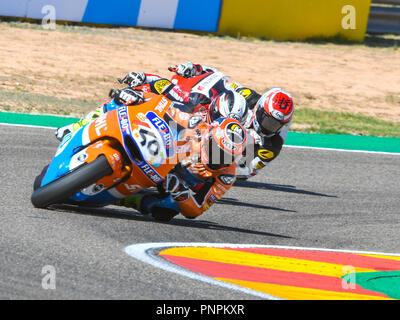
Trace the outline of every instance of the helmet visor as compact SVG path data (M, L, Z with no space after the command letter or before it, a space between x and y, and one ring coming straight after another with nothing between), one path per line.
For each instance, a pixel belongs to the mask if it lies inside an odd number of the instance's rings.
M263 108L259 108L256 113L256 118L258 123L260 127L260 130L264 135L271 136L275 134L280 131L280 129L285 125L278 120L267 114Z
M209 122L212 122L216 120L216 119L221 117L217 103L217 99L214 99L209 106L209 110L208 114L209 118Z
M204 164L212 170L217 170L229 166L236 160L234 155L225 151L214 141L211 136L205 143L204 149L206 157L208 161Z

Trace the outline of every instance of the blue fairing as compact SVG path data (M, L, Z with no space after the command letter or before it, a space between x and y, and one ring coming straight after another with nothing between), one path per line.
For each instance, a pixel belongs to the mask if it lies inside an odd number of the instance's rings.
M110 111L114 110L121 106L121 105L116 104L114 99L111 100L111 101L104 105L106 109L107 112Z
M41 186L43 186L57 179L70 171L70 164L72 156L83 148L83 135L86 125L73 133L66 135L58 148L54 157L42 181ZM104 205L112 203L118 200L107 191L104 191L96 195L86 195L79 192L68 199L74 201L85 202L85 204L89 204ZM110 110L113 107L112 104Z
M83 127L72 134L67 134L58 148L54 157L50 165L44 178L43 178L41 186L43 186L55 180L66 173L70 171L69 165L70 165L71 158L82 145L82 136L84 127Z

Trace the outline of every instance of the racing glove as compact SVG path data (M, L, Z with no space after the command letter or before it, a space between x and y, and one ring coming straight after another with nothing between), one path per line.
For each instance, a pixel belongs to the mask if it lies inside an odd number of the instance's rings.
M194 64L190 62L186 63L177 65L173 67L169 67L168 69L183 77L188 78L189 78L202 74L203 70L202 66L198 64Z
M240 180L246 180L258 174L261 169L265 167L268 163L264 163L259 157L254 158L247 166L244 159L238 163L236 170L237 179Z
M66 135L74 131L73 126L73 124L71 124L66 126L57 128L54 133L57 139L61 142Z
M144 84L146 80L146 74L143 72L131 72L125 76L121 81L121 83L123 83L127 84L131 87L135 87Z
M143 102L144 101L144 97L142 92L136 91L130 88L125 88L123 89L114 91L113 89L110 93L110 98L114 98L115 102L119 105L123 104L128 105L135 105Z
M184 201L189 199L190 193L189 189L183 184L175 174L168 174L164 182L163 183L164 191L167 193L171 194L172 198L176 201L178 202L180 201Z

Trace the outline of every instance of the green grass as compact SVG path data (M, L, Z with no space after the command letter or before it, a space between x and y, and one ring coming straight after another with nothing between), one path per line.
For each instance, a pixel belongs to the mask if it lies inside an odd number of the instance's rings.
M354 114L343 112L324 111L304 108L296 110L293 120L293 131L311 133L336 134L345 134L371 136L386 137L400 137L400 122L391 122L359 114Z
M290 131L310 133L335 134L345 134L371 136L386 137L400 137L400 122L391 122L363 115L340 112L324 111L305 108L300 108L296 110L293 120L293 125ZM9 112L49 114L78 117L85 114L98 106L98 102L86 100L61 98L34 93L26 92L11 92L0 89L0 110Z

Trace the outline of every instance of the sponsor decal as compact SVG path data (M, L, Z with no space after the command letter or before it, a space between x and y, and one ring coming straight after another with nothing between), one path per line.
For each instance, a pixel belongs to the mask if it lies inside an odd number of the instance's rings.
M191 129L195 128L201 121L202 123L202 117L198 116L194 116L190 117L190 118L188 122L188 128Z
M169 101L164 97L163 97L160 102L159 102L155 108L155 110L159 111L161 113L168 104Z
M150 154L152 163L155 167L160 165L162 160L164 156L162 152L160 152L160 148L155 136L152 132L147 129L151 127L146 123L140 123L141 128L138 130L132 130L130 125L128 111L126 106L122 106L118 108L118 116L120 128L123 136L129 135L133 135L135 139L141 139L140 143L142 147L145 147L146 152L145 157ZM163 179L150 166L147 162L143 162L139 164L133 159L140 169L149 179L155 183L159 183ZM165 128L159 124L159 128L160 126L165 132L166 135L169 131L168 127L165 131ZM166 138L163 135L163 141L165 147L168 142ZM147 118L143 119L144 115L141 116L137 117L148 122ZM162 134L161 130L150 120L151 122L156 128ZM157 118L161 120L153 111L152 116ZM138 121L133 121L134 125L138 125ZM144 152L143 148L141 152Z
M276 119L282 121L280 120L284 120L284 116L283 113L277 110L273 109L272 111L271 109L271 115Z
M217 199L214 194L211 194L209 198L212 202L213 203L217 201Z
M166 154L168 158L174 155L174 142L173 137L171 131L166 122L155 114L155 113L151 111L146 114L146 115L148 119L149 119L151 123L158 131L161 135L164 145L166 153Z
M196 90L199 92L203 92L209 90L220 80L226 76L221 73L222 72L214 72L200 81L196 87Z
M261 149L257 151L258 156L262 159L270 159L274 158L274 152L266 149Z
M179 194L175 196L175 201L180 202L182 202L188 200L190 196L190 191L188 190L186 190L179 193Z
M232 122L231 121L226 127L225 131L228 138L235 144L240 144L244 142L245 138L245 133L241 126L236 123Z
M235 176L231 174L223 174L225 175L220 175L219 178L223 184L227 185L231 185L233 184L235 180Z
M239 90L239 92L244 98L248 98L251 94L252 93L250 89L243 89Z
M265 165L262 161L258 161L255 166L256 166L257 169L260 170L265 167Z
M233 89L237 89L238 87L238 85L234 82L233 81L230 85L231 88Z
M162 93L165 88L166 87L172 84L171 83L169 80L160 80L156 82L155 81L154 87L156 91L160 94L162 94Z
M200 83L205 87L211 83L219 80L223 78L225 76L220 72L214 72L202 80L201 81Z
M205 209L207 210L212 206L214 202L210 199L209 198L206 202L206 204L204 206Z
M227 189L223 187L224 186L219 183L216 183L215 186L215 191L221 198L227 191Z
M141 170L150 180L156 184L157 184L163 181L163 179L147 162L143 162L139 164L138 165L138 166Z
M190 95L190 92L186 92L181 90L180 88L176 86L177 87L173 87L173 89L168 93L172 96L176 98L180 101L188 99Z
M95 122L95 129L97 136L100 136L101 134L100 130L104 128L107 130L107 124L106 115L105 115L101 117L96 119Z
M279 108L282 110L286 110L287 108L291 109L292 107L292 100L284 98L283 96L281 99L277 99L273 102L275 102L279 104Z
M133 185L135 184L130 185L126 183L124 185L126 189L130 191L132 193L134 193L139 192L137 191L144 189L139 185Z
M72 136L73 136L72 133L67 133L69 134L65 135L60 146L59 147L60 149L63 148L66 143L71 140Z
M157 167L162 164L165 157L164 152L164 143L162 140L161 136L157 131L157 136L155 133L154 128L140 126L139 130L134 130L134 135L139 143L143 158L145 161L149 161L153 167Z
M146 122L147 118L146 117L143 113L139 113L136 115L139 120L143 122Z
M129 121L129 116L127 106L122 106L118 108L118 118L121 131L123 135L130 134L131 132L131 127Z
M134 120L131 123L132 126L143 126L147 128L150 128L150 126L145 122ZM134 128L132 131L133 132L135 132Z
M221 142L226 148L233 151L234 152L238 151L237 150L237 148L231 141L230 139L229 141L226 139L222 139Z
M71 140L72 138L78 131L73 132L75 133L69 133L66 135L64 137L62 141L62 142L58 148L56 153L55 156L58 156L65 148Z

